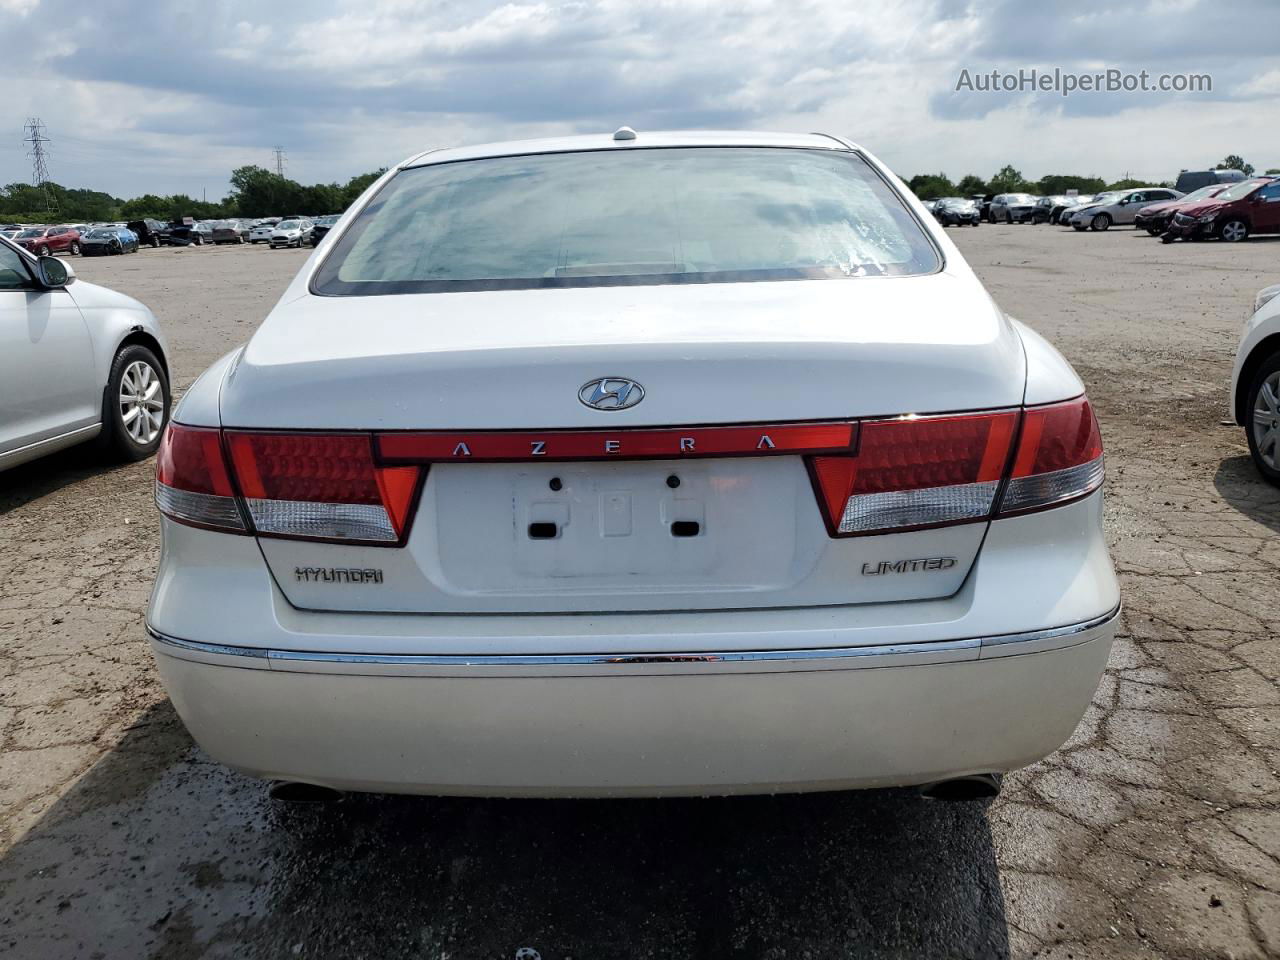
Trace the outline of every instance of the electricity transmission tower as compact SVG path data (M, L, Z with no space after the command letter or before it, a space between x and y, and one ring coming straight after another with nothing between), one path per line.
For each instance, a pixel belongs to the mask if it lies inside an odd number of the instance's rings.
M285 152L283 146L275 146L273 149L275 164L275 169L278 176L283 177L285 168L286 158Z
M47 151L45 145L52 141L45 134L45 126L38 117L29 117L24 128L25 133L24 142L31 145L28 155L33 164L32 185L43 188L47 209L54 210L56 203L48 187L49 177Z

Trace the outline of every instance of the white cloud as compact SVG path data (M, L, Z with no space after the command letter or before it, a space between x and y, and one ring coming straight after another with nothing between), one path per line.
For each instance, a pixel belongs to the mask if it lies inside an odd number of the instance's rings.
M1006 162L1028 173L1074 172L1161 179L1235 151L1262 168L1280 163L1280 130L1258 119L1259 100L1280 92L1272 39L1265 31L1240 32L1241 18L1268 22L1266 0L1244 0L1236 17L1224 17L1206 0L1153 0L1142 5L1086 0L1064 7L997 0L980 5L952 0L902 0L870 7L838 0L505 0L443 4L432 0L314 0L308 4L183 0L147 5L111 0L62 8L55 38L31 15L39 0L0 0L9 74L45 77L44 84L10 84L0 110L0 127L17 131L28 114L39 114L50 129L54 178L127 195L208 186L211 196L225 192L228 171L242 163L268 163L270 147L281 142L289 152L291 174L305 181L344 179L432 146L617 127L729 126L836 132L863 143L907 175L926 170L989 175ZM1033 66L1084 69L1085 65L1213 73L1212 95L1126 97L956 96L958 71ZM0 183L28 176L22 150L0 151Z

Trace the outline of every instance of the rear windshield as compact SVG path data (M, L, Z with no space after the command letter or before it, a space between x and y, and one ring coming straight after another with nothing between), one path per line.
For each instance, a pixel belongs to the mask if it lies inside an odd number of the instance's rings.
M318 270L312 290L324 295L359 295L497 289L915 275L939 269L939 256L925 233L893 191L860 156L852 152L783 148L658 148L515 156L423 166L399 172L358 216Z

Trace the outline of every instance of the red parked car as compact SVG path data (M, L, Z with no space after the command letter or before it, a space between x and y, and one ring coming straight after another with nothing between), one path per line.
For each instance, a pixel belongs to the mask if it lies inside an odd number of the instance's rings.
M13 242L38 256L67 252L73 254L79 254L81 249L79 232L72 227L60 226L34 227L23 229L13 238Z
M1158 236L1165 231L1176 213L1215 197L1234 184L1228 183L1215 183L1200 188L1177 199L1150 204L1142 207L1135 216L1134 225L1136 229L1146 229L1151 236Z
M1255 234L1280 233L1280 180L1269 177L1260 177L1233 184L1213 198L1184 208L1175 214L1163 238L1163 242L1171 242L1175 239L1200 239L1213 236L1228 242L1240 242Z

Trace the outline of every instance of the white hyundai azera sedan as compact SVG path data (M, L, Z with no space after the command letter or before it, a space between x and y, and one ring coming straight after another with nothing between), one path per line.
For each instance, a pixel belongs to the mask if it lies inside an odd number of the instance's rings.
M990 795L1002 772L1040 760L1070 737L1091 699L1110 650L1120 597L1101 529L1103 454L1096 420L1077 374L1043 338L1002 314L944 233L895 176L863 149L834 136L739 133L642 133L618 133L430 151L391 169L341 218L246 346L216 362L184 396L158 455L156 496L163 519L163 552L146 622L165 685L193 737L218 761L312 797L337 791L546 796L721 794L919 785L939 798Z

